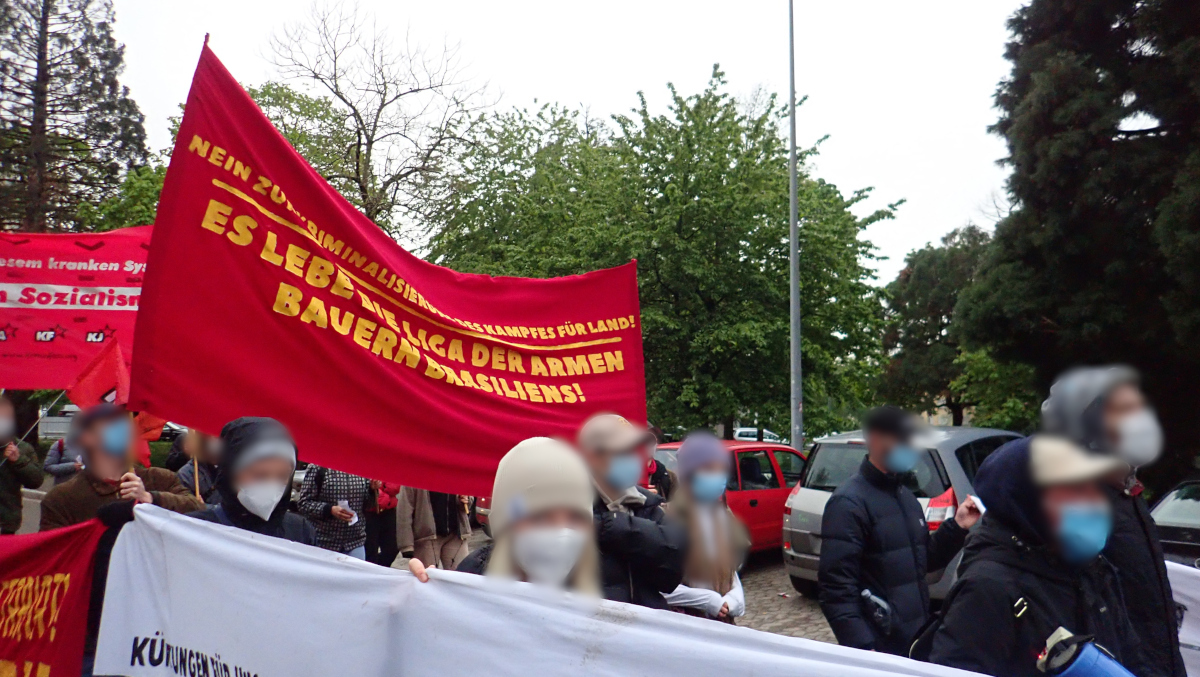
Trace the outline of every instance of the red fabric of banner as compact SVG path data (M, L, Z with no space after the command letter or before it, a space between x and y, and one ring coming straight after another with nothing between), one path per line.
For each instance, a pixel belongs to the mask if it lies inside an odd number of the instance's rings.
M405 251L341 197L290 147L206 46L196 71L159 206L139 322L130 405L212 433L238 415L272 415L293 429L302 459L376 479L442 491L487 495L498 459L519 440L538 435L571 437L587 415L610 410L645 422L645 384L635 264L566 278L539 280L461 274L424 261Z
M94 555L97 543L105 528L97 519L73 526L35 534L0 537L0 675L80 675L92 581Z
M144 226L97 234L48 234L0 233L0 364L0 389L62 389L72 383L81 370L110 339L119 342L127 359L132 355L133 334L152 227Z

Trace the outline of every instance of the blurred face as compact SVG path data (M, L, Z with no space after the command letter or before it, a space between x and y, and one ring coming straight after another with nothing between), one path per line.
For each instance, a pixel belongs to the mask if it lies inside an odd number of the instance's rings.
M569 528L584 531L593 528L593 518L588 515L583 515L565 508L553 508L523 518L513 523L511 529L514 534L528 529L547 528Z
M117 479L128 470L129 464L126 445L125 451L120 451L118 442L130 432L130 423L126 417L120 416L96 421L79 432L78 441L88 469L93 476L106 479Z
M249 485L265 482L286 484L291 482L293 474L293 465L283 458L262 458L240 469L233 477L233 485L235 489L240 489Z
M878 431L867 431L865 438L866 445L870 459L878 465L882 464L884 460L891 451L899 442L898 438L894 435Z
M647 459L641 448L633 447L616 451L608 451L594 450L584 456L592 475L601 486L617 492L623 491L635 485L645 472Z
M1147 408L1147 402L1141 390L1133 384L1122 384L1111 390L1105 399L1103 415L1103 422L1107 439L1113 443L1119 443L1121 438L1120 426L1122 421L1128 416L1141 412Z
M707 504L718 502L724 494L730 473L726 464L718 461L712 461L701 466L693 473L685 484L686 490L694 501L698 503Z
M15 411L12 403L6 400L0 399L0 442L6 442L15 438L17 434L15 424Z
M1108 503L1107 498L1097 483L1084 483L1080 484L1056 486L1043 489L1042 496L1042 506L1049 527L1056 532L1061 528L1064 508L1081 504L1095 505Z

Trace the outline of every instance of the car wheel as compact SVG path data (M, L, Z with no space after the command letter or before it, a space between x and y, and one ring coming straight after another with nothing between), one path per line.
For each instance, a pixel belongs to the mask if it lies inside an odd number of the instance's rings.
M796 591L806 597L815 599L817 596L817 582L794 576L790 576L790 580L793 587Z

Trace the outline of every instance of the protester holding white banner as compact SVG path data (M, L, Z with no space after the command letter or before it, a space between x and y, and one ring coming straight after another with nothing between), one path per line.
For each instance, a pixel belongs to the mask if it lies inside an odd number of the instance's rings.
M680 483L667 509L668 515L677 520L687 529L691 546L687 557L683 583L665 596L673 610L730 623L745 613L745 598L738 572L750 544L745 528L727 506L724 496L731 469L730 453L723 443L711 434L702 431L688 435L677 453L677 467Z
M594 596L600 595L598 559L590 502L591 488L586 468L573 450L560 441L539 437L522 441L503 457L498 466L492 492L492 511L489 519L495 540L467 556L457 569L462 572L508 578L568 589ZM420 559L412 559L409 568L423 581L429 581Z
M222 462L216 478L216 494L220 499L219 504L189 515L196 518L309 545L315 544L315 533L312 525L304 517L288 511L292 489L292 478L296 463L295 443L284 426L271 418L241 417L225 425L221 433Z

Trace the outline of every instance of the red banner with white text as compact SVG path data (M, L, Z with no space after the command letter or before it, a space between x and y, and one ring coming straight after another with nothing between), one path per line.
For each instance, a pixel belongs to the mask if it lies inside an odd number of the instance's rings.
M0 537L0 675L35 677L80 675L92 583L94 552L105 527L95 519L70 527L34 534Z
M641 333L635 263L568 278L539 280L460 274L410 255L339 195L291 148L206 45L197 67L159 206L137 336L130 405L212 433L237 416L262 415L278 418L295 434L302 459L376 479L443 491L487 495L498 459L519 440L536 435L571 436L587 415L610 410L642 422L646 416Z
M144 226L94 234L52 234L0 233L0 365L0 389L66 389L108 340L118 340L127 359L132 353L133 336L152 227Z

